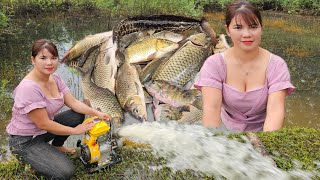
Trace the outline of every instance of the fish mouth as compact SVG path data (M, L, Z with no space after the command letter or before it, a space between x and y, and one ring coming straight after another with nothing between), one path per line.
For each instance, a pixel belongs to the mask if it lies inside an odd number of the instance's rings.
M133 116L142 122L143 122L147 121L147 117L145 117L145 116L138 113L132 113Z

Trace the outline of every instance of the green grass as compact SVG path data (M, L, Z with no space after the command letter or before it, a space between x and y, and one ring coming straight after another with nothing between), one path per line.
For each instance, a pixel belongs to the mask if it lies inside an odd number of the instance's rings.
M295 167L295 161L301 162L302 168L308 170L317 169L315 162L320 162L320 130L309 128L310 129L304 128L291 128L289 129L283 129L279 131L275 132L267 133L259 133L257 134L268 150L271 155L276 162L278 167L284 170L289 170Z

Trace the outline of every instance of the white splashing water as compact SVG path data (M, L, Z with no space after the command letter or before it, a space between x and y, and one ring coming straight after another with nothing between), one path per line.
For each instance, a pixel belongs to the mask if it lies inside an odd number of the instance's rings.
M205 128L200 125L180 125L174 122L165 123L153 122L146 122L123 127L119 131L119 135L123 137L127 137L137 142L150 144L155 154L165 158L168 162L167 166L175 170L179 170L184 171L188 169L203 173L216 179L251 179L258 180L270 179L285 180L294 178L303 179L311 179L312 173L305 172L296 170L291 172L286 172L274 166L272 161L255 151L250 142L243 143L228 138L224 136L215 136L214 133Z

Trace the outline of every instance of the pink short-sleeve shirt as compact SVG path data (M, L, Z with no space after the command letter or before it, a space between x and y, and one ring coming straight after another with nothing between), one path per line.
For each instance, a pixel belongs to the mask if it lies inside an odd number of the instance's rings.
M235 131L261 131L266 117L266 111L268 95L273 92L281 90L287 89L289 95L294 91L295 87L291 84L289 71L286 62L280 57L271 53L266 72L266 78L265 85L260 88L254 89L248 92L240 92L235 88L225 83L226 75L226 67L223 56L223 53L219 53L211 56L206 60L200 71L199 79L195 82L195 87L199 89L204 86L209 87L213 87L221 90L223 98L222 103L221 118L227 129Z
M48 113L49 119L53 119L55 114L64 106L64 96L70 91L69 89L57 74L52 74L53 77L58 87L60 94L59 98L46 98L39 85L35 82L27 79L23 79L20 83L15 89L13 93L14 99L14 104L12 110L12 118L6 128L7 133L13 135L30 136L42 134L46 133L46 131L38 128L28 115L29 112L35 109L40 108L46 108Z

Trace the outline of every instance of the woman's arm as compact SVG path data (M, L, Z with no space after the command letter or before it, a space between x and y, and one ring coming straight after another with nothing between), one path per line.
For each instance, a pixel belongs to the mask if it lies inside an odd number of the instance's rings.
M65 126L61 124L49 119L48 114L45 108L40 108L30 111L28 114L31 119L36 125L39 129L42 129L53 134L60 135L68 135L81 134L91 129L91 128L96 124L91 122L87 123L80 124L74 128L72 127Z
M273 92L268 95L267 110L267 114L263 129L263 131L272 131L279 130L283 126L285 110L285 98L287 94L287 89L279 91L277 91Z
M103 112L101 112L88 106L84 103L78 100L69 92L64 96L65 104L69 107L76 112L84 114L87 114L93 116L97 116L101 119L108 120L110 120L110 116L107 114Z
M221 122L221 116L220 118L221 111L222 97L222 93L220 89L209 87L202 87L201 92L202 90L203 100L203 115L202 120L203 126L210 128L217 128L220 126Z

